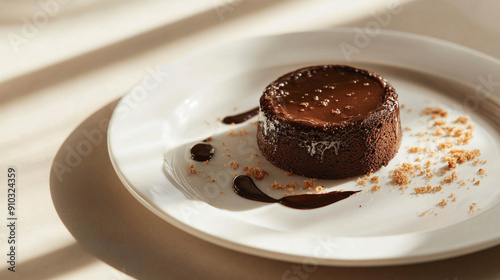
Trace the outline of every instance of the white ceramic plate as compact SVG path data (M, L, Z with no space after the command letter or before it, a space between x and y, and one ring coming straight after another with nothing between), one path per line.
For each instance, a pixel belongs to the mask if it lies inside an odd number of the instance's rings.
M386 31L368 37L370 42L360 45L358 33L348 28L334 31L300 33L258 38L231 43L201 51L162 68L161 73L147 77L120 101L111 119L109 131L109 148L113 165L127 189L150 210L168 222L200 238L228 248L264 257L297 262L311 262L328 265L366 266L411 263L445 258L480 250L500 243L500 171L500 153L499 97L500 65L498 60L454 44L422 36ZM242 174L244 165L261 167L271 174L257 184L271 196L280 197L284 192L269 189L270 183L304 179L290 176L265 161L259 153L255 141L255 119L237 126L222 125L218 118L244 111L257 106L259 97L265 86L280 75L304 66L331 63L348 64L378 72L391 82L400 95L400 103L407 105L401 112L402 126L413 130L404 132L404 140L400 151L390 164L377 172L382 188L376 192L356 184L356 179L319 181L329 191L339 189L364 191L338 203L312 210L297 210L278 205L245 200L231 191L231 180L234 174ZM420 110L430 106L439 106L450 112L449 120L463 114L470 115L475 128L474 139L464 149L480 148L488 176L476 175L479 167L466 163L455 170L463 180L478 177L482 182L478 187L468 180L463 187L457 182L444 185L441 192L418 196L412 193L413 187L426 185L425 181L416 177L404 194L390 183L389 173L398 163L415 160L419 156L408 153L406 146L426 146L432 149L435 143L418 143L419 137L410 135L428 129ZM191 161L188 156L189 146L212 135L217 154L209 165ZM236 160L241 164L237 171L222 166ZM188 173L190 164L203 173L194 175ZM435 187L443 177L437 176L428 182ZM436 204L443 199L449 202L444 208ZM457 194L456 203L448 197L451 193ZM468 212L472 203L477 203L473 212ZM232 131L238 132L234 137L226 135ZM445 166L442 161L432 167ZM249 132L240 136L239 130Z

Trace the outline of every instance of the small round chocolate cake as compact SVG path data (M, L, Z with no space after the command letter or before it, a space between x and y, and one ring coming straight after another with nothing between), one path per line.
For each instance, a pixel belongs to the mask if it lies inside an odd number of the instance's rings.
M396 154L400 146L402 135L401 130L399 106L395 90L387 81L377 74L347 66L337 65L324 65L303 68L287 74L279 78L267 87L260 99L259 117L257 137L259 147L263 155L274 165L292 173L314 178L335 179L363 175L387 165Z

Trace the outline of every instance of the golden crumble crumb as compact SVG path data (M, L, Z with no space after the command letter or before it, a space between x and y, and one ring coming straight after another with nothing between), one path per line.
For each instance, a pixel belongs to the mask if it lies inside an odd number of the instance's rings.
M420 169L420 165L415 164L415 165L406 162L401 164L401 166L395 169L391 172L391 178L393 183L401 186L409 184L411 182L410 175L413 175L416 171Z
M469 213L473 213L476 209L477 204L476 203L472 203L469 207Z
M250 156L253 158L258 157L258 154L255 153Z
M404 128L405 131L411 131L411 128L407 126L407 127Z
M226 168L228 166L225 164L223 164L223 167Z
M229 148L227 147L226 146L225 151L229 151Z
M409 147L408 149L410 153L417 153L421 152L421 149L418 147Z
M379 177L378 176L374 176L372 177L371 177L370 181L373 183L379 183Z
M475 182L474 185L480 185L480 180L479 180Z
M452 148L454 146L453 142L449 141L447 142L441 143L438 145L438 149L440 150Z
M362 179L363 178L358 178L357 181L358 184L362 186L366 186L366 180Z
M239 166L240 165L236 162L231 162L230 164L233 170L236 170Z
M317 193L321 192L325 189L324 188L323 186L316 186L316 189L315 189Z
M425 174L427 179L429 180L433 178L434 176L435 175L431 173L427 173Z
M428 185L424 187L416 187L412 190L414 190L416 194L433 193L440 192L443 188L444 187L440 186L433 187L429 185Z
M442 190L442 186L441 185L434 187L428 185L424 187L415 187L414 190L415 193L418 194L434 193L438 192Z
M375 185L373 186L372 186L371 190L375 192L376 191L380 190L381 188L381 186L379 185Z
M447 123L446 120L437 120L435 121L433 126L441 126L446 124Z
M257 164L261 164L261 161L258 161Z
M402 110L403 109L405 108L405 104L401 104L400 106Z
M197 174L197 171L194 167L194 165L191 165L190 168L189 172L191 173L189 174Z
M304 185L303 189L312 189L316 187L315 183L316 181L316 179L314 178L309 179L311 180L305 180L303 181Z
M435 130L434 135L437 136L442 136L444 133L443 129L439 128Z
M294 182L290 184L291 183L281 185L275 181L271 186L274 189L282 190L286 190L291 193L295 192L294 191L298 186L297 182L294 181Z
M428 168L431 166L431 162L429 161L428 160L425 164L425 167Z
M226 154L226 157L230 158L232 156L230 154Z
M463 180L459 180L458 182L461 186L465 186L466 184L467 183Z
M209 142L213 140L213 137L209 137L204 140L202 141L205 142Z
M210 162L211 161L208 160L204 161L204 164L208 165Z
M443 159L448 162L449 169L450 168L456 168L457 164L461 164L474 159L481 154L479 150L475 149L471 151L467 151L462 149L454 149L450 151L449 151L448 155L446 155Z
M211 182L214 183L216 182L216 179L211 179Z
M422 111L422 115L431 115L431 118L434 119L438 117L446 117L448 114L448 112L439 107L433 108L427 107Z
M438 204L438 206L443 207L444 207L449 203L444 199L442 199Z
M223 141L222 144L222 146L226 146L226 142Z
M419 216L423 217L424 216L431 211L431 209L427 209L429 210L424 211L419 214Z
M249 167L245 166L243 169L244 171L248 170L253 175L255 179L260 180L264 178L266 174L267 176L268 174L267 172L262 170L258 167Z
M451 175L444 178L442 182L445 183L451 183L455 181L458 177L456 172L454 170Z
M477 174L481 175L485 175L486 173L486 171L485 170L481 168L481 169L478 170Z
M286 177L287 176L290 176L294 174L291 172L285 172Z
M470 120L468 116L459 116L455 121L455 122L463 124L467 124L469 121Z

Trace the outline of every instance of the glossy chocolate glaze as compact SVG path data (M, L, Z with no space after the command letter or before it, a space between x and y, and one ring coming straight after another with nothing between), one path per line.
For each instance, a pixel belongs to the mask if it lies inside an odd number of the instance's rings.
M238 124L244 122L249 119L257 115L259 110L259 108L257 107L250 110L237 115L229 116L225 117L222 121L223 123L228 124Z
M348 191L338 192L338 191L321 194L312 194L294 195L286 196L280 199L275 199L267 195L260 190L249 176L243 175L239 175L234 178L233 183L233 189L235 193L244 198L257 201L271 203L279 203L290 208L301 209L312 209L322 207L342 200L360 191Z
M277 113L282 113L289 119L293 121L307 121L315 123L322 122L338 123L360 119L364 119L369 113L380 108L384 100L384 86L380 80L374 77L368 75L359 69L348 67L324 67L320 68L308 69L302 72L297 73L285 79L278 85L278 89L273 97L275 102Z
M190 152L190 156L192 160L203 162L211 159L213 156L215 152L215 148L210 144L206 143L198 143L191 148Z

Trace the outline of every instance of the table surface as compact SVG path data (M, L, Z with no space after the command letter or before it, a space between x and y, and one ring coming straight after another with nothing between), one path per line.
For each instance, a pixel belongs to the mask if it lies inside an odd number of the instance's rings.
M262 35L344 27L363 27L395 6L399 12L389 14L383 28L426 35L454 42L500 59L500 24L497 19L500 3L494 0L390 1L372 0L326 1L245 0L195 1L99 1L27 0L5 2L0 12L0 77L1 181L6 182L6 168L12 165L18 169L17 204L17 273L8 272L5 260L0 265L0 279L307 279L401 279L500 279L499 246L457 258L419 264L388 267L358 268L313 266L308 272L291 276L301 265L255 257L216 246L184 233L154 215L137 202L121 184L110 163L106 142L106 125L118 99L152 70L192 51L221 42ZM73 159L74 151L90 131L98 135L87 155ZM5 226L0 229L0 253L6 254L8 233ZM0 206L6 210L7 193L5 189L0 194Z

